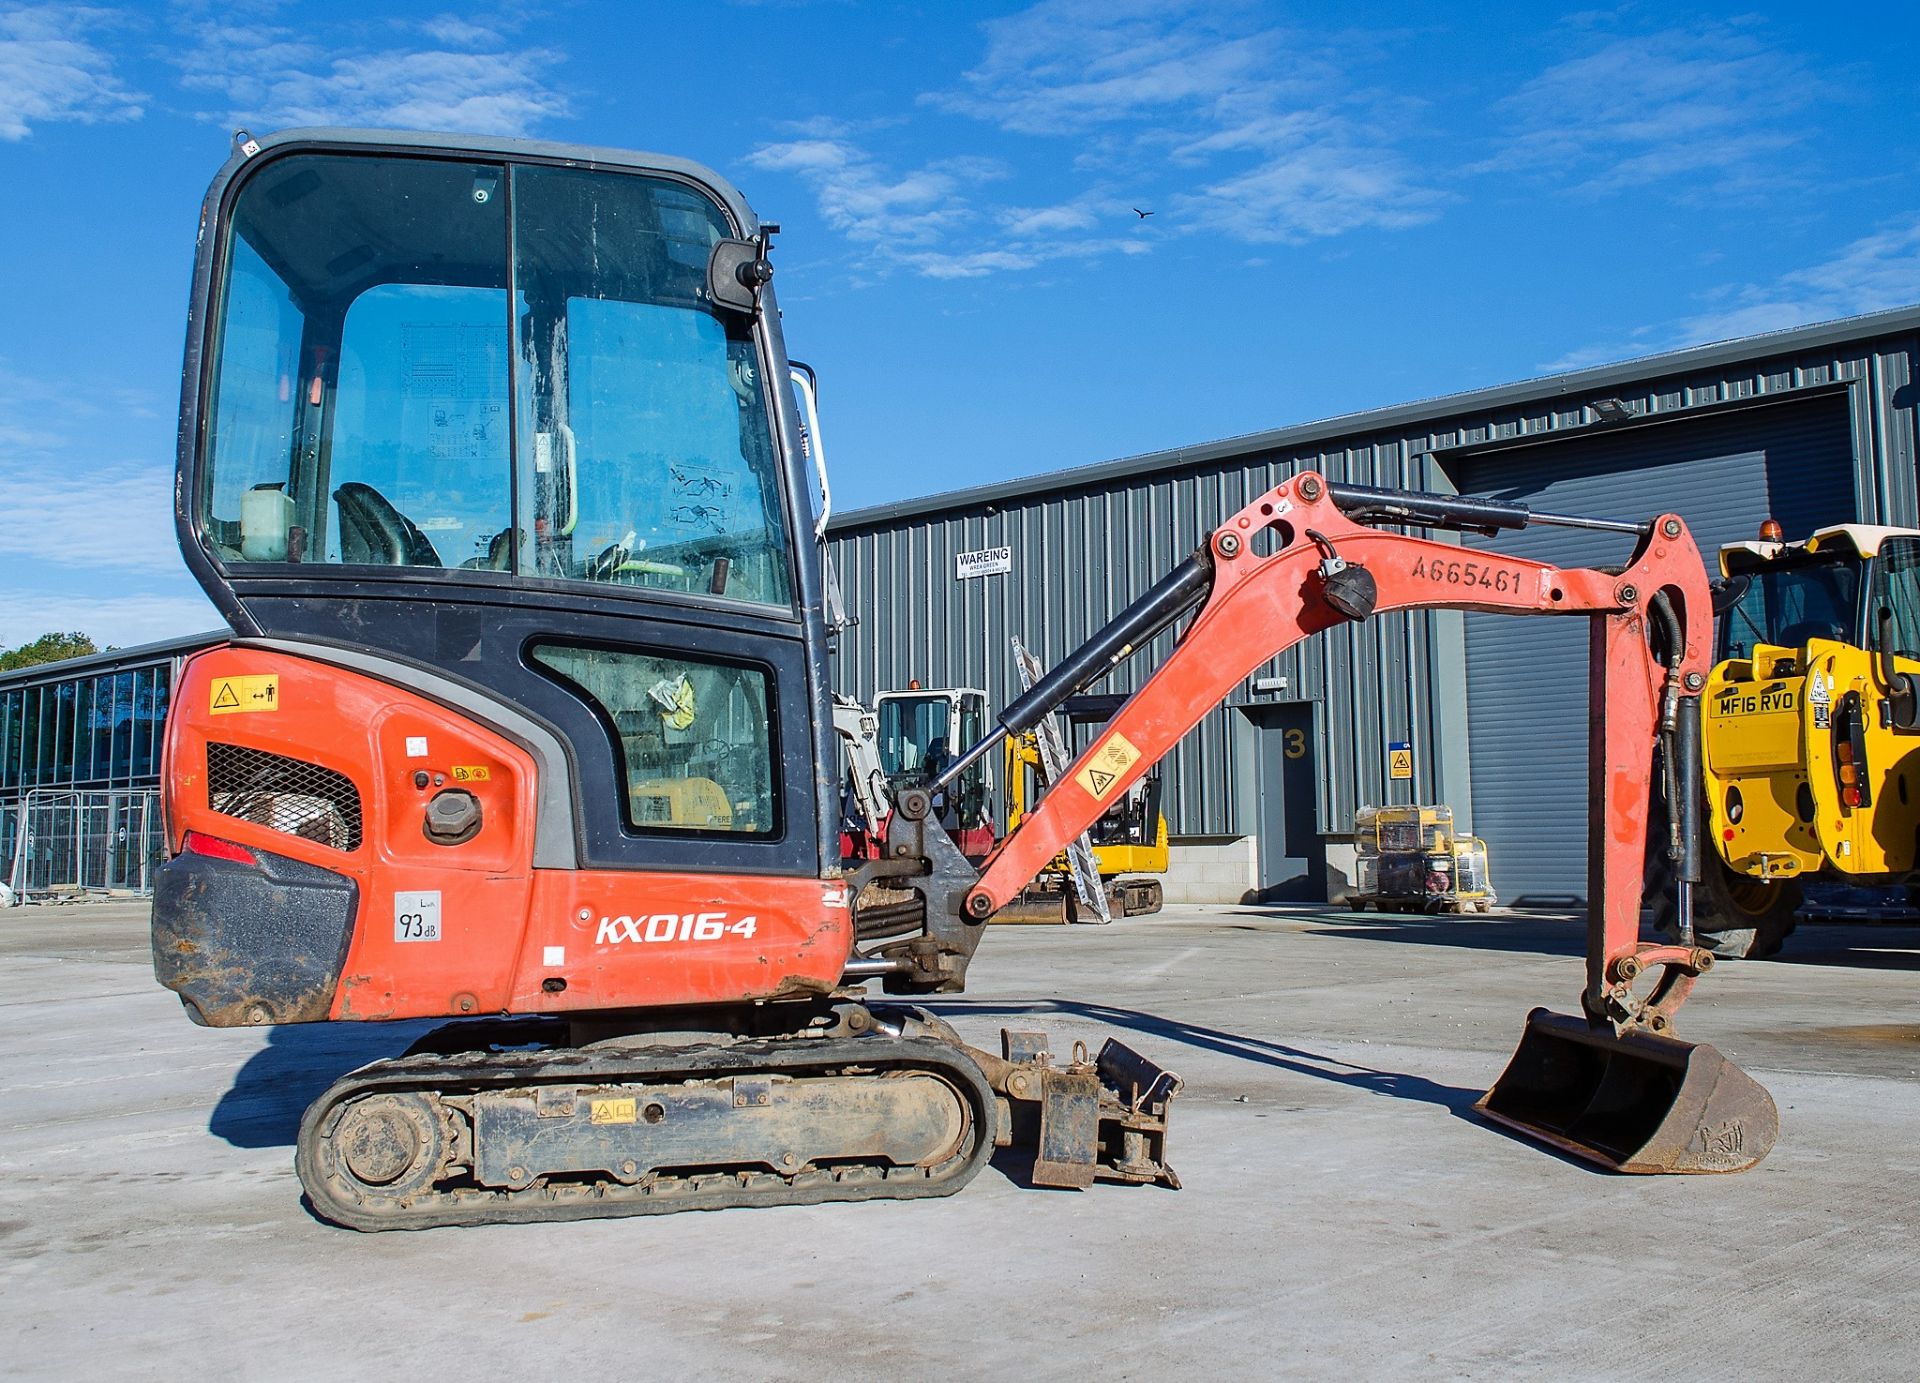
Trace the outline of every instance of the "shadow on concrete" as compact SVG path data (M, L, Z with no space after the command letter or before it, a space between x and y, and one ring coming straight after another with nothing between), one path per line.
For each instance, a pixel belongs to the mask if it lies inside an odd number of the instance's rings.
M1580 957L1585 953L1585 917L1562 913L1512 914L1477 916L1378 913L1350 914L1328 911L1244 906L1222 912L1223 919L1242 918L1252 921L1302 921L1315 923L1313 934L1364 940L1453 947L1498 953ZM1780 952L1764 964L1834 966L1920 972L1920 927L1910 922L1867 923L1855 920L1803 918ZM1647 940L1659 939L1648 926L1642 930Z
M1072 1015L1158 1038L1397 1099L1430 1103L1464 1114L1484 1091L1444 1085L1421 1077L1336 1060L1308 1050L1129 1009L1065 1000L1043 1000L1019 1004L987 1002L929 1003L925 1007L944 1016L966 1015L1037 1016L1051 1013ZM1178 1061L1169 1061L1169 1066L1177 1071Z
M1765 964L1828 966L1886 970L1920 971L1920 928L1907 924L1870 925L1802 920L1785 942L1781 952Z
M1314 921L1313 934L1368 940L1455 947L1494 952L1556 956L1585 954L1585 918L1562 913L1468 915L1463 916L1410 913L1361 913L1289 910L1244 906L1222 912L1222 917L1269 921Z
M1472 1108L1486 1090L1448 1085L1415 1075L1346 1062L1281 1043L1218 1030L1129 1009L1065 1000L1042 1000L1019 1004L985 1002L929 1004L925 1007L946 1016L967 1015L1035 1016L1050 1013L1071 1015L1390 1098L1435 1105L1487 1132L1544 1154L1572 1167L1603 1175L1603 1169L1560 1148L1535 1140L1516 1130L1480 1117ZM991 1165L1023 1186L1031 1185L1032 1150L1003 1149Z
M398 1055L433 1024L428 1021L384 1024L338 1023L284 1025L269 1029L267 1044L244 1064L209 1116L208 1131L235 1146L251 1148L293 1145L304 1110L340 1076L374 1060Z

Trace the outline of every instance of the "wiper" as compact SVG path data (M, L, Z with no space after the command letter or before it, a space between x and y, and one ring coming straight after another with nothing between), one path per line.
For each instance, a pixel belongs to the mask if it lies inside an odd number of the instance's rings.
M1768 633L1756 623L1751 615L1745 610L1744 605L1735 605L1732 609L1753 633L1755 646L1761 643L1771 642Z

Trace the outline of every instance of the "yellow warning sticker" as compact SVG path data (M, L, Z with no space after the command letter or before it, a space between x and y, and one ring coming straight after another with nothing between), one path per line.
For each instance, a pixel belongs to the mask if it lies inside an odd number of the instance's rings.
M1075 780L1098 802L1109 795L1122 776L1142 757L1140 751L1117 731L1093 751L1085 768L1075 776Z
M1411 779L1413 775L1413 756L1411 748L1400 748L1396 747L1389 750L1389 778L1394 780Z
M485 765L452 765L451 770L452 779L457 782L488 781L490 777L490 767Z
M210 714L227 714L277 711L279 707L278 674L265 674L215 678L210 689Z
M606 1124L629 1124L637 1122L637 1099L630 1098L606 1098L592 1099L590 1103L590 1122L597 1125Z

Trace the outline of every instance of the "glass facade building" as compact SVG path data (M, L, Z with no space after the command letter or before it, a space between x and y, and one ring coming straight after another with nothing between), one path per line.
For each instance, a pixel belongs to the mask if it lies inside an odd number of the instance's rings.
M176 669L185 655L227 636L222 631L0 673L0 882L8 879L29 803L59 798L64 802L111 801L115 808L157 790L164 724Z
M181 657L224 636L211 634L0 673L0 797L13 798L42 787L85 789L156 787L163 727L176 663Z

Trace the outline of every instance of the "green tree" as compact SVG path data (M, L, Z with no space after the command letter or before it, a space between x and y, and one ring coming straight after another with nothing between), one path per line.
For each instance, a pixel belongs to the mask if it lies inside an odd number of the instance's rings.
M16 648L0 653L0 671L7 671L92 654L100 651L93 639L83 632L57 633L50 632Z

